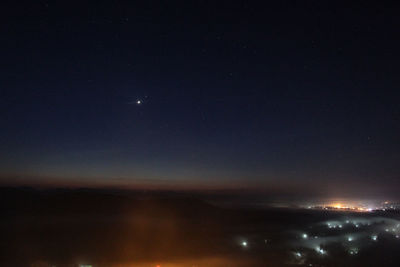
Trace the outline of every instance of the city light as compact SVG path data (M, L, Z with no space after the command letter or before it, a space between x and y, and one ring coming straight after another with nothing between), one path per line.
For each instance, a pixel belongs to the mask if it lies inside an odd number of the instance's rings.
M326 254L326 251L323 249L319 247L315 247L317 248L315 249L318 253L322 255Z
M358 254L358 249L357 248L353 248L349 250L349 253L352 255Z

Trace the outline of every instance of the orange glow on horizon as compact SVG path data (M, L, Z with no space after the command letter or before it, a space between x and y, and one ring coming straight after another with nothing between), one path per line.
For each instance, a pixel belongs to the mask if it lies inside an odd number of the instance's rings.
M344 208L345 207L341 207L343 206L339 203L335 204L332 206L338 209Z
M356 212L368 212L371 210L362 206L356 205L345 204L334 202L336 203L327 204L323 206L326 209L330 209Z

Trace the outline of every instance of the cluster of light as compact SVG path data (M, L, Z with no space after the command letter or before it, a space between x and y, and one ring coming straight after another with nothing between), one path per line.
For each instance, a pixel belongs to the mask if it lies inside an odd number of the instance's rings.
M326 254L326 251L323 249L319 247L315 247L317 248L315 249L319 254L324 255Z
M247 247L248 243L246 241L242 241L241 244L243 247Z
M352 255L358 254L358 249L357 248L353 248L351 249L350 249L349 253Z
M341 229L343 228L343 225L341 224L334 224L328 223L327 226L328 224L328 228L332 229L330 228L337 228L337 227Z
M297 240L293 240L293 249L305 248L314 250L316 254L327 257L331 254L326 250L321 248L332 243L340 244L350 256L348 257L356 257L360 252L359 245L373 245L371 244L381 242L379 235L385 232L398 240L400 239L400 225L399 220L391 218L386 218L379 216L367 217L361 216L355 217L351 216L347 216L343 218L332 219L327 221L316 223L315 231L325 231L330 233L321 233L318 238L317 233L312 230L303 229L302 232L297 232ZM298 263L304 264L307 257L307 255L294 250L293 254ZM362 240L370 240L368 244L364 244ZM325 228L337 228L333 231L329 230ZM314 228L314 225L310 225L309 229Z
M336 210L354 212L368 212L377 211L396 210L400 210L400 203L391 203L387 201L379 203L372 203L371 201L365 202L344 201L338 202L337 201L323 204L311 205L304 206L309 209Z
M331 210L339 210L343 211L360 212L370 212L374 210L371 208L366 207L362 205L354 205L338 203L331 203L329 204L318 206L307 206L308 209L314 208L318 209Z

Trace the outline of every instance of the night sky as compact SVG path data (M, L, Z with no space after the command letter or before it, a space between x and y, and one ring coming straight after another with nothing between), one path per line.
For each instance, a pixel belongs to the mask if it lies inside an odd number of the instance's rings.
M255 189L273 192L314 191L336 194L356 194L395 195L395 189L400 186L400 66L400 28L399 9L395 5L364 1L278 1L274 4L244 1L138 1L78 2L32 1L4 7L0 25L1 36L0 91L0 182L9 185L106 186L128 188L195 189Z

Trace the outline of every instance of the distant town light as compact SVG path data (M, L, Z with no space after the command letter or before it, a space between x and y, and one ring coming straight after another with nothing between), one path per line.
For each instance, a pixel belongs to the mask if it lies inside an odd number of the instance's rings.
M357 248L353 248L348 252L352 255L358 254L358 249Z

